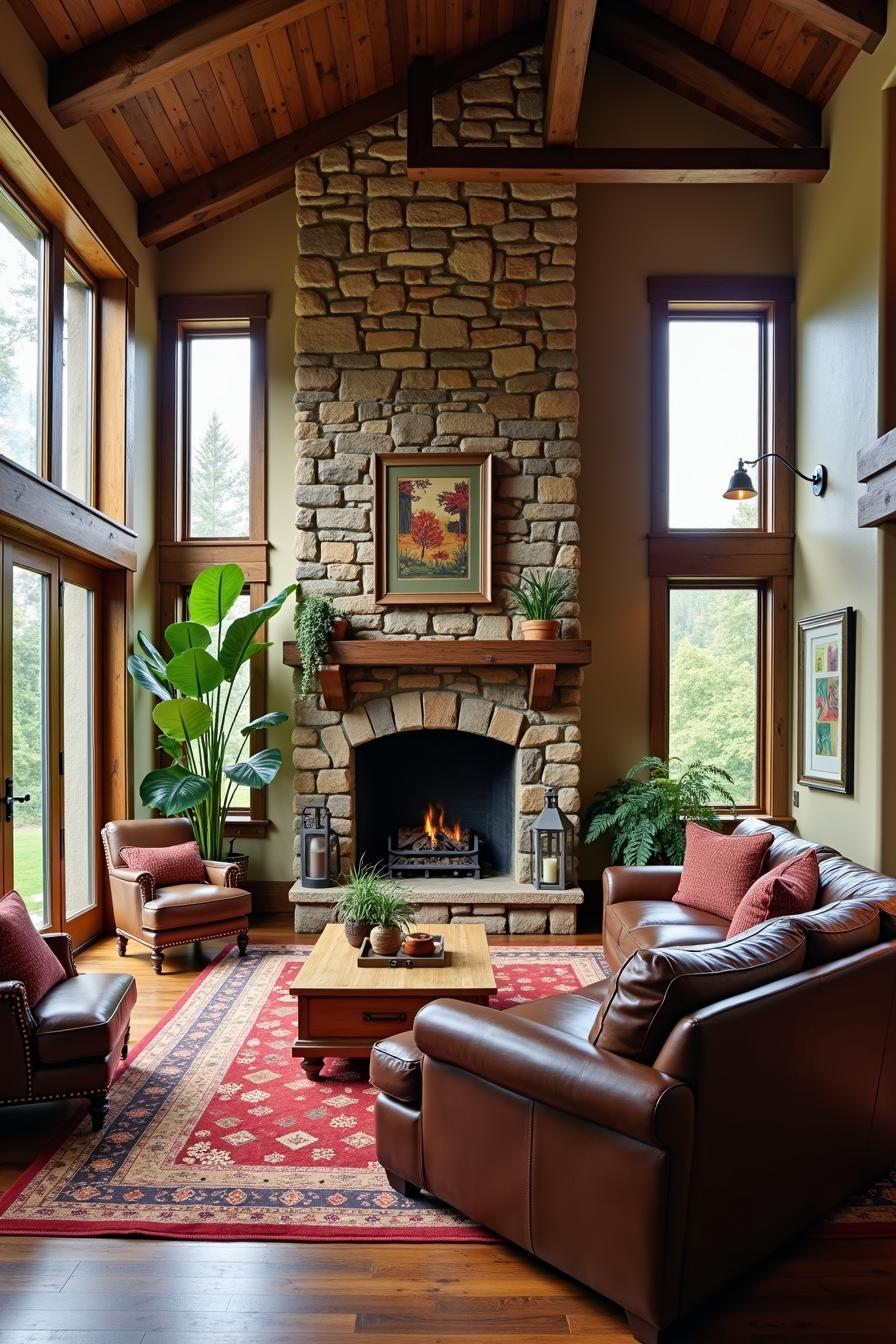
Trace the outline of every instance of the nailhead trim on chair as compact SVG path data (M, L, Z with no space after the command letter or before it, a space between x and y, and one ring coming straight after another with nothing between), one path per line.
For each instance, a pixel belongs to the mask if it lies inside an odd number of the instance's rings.
M248 926L221 931L217 931L210 935L203 935L177 940L151 943L135 935L116 928L116 933L130 941L135 941L151 950L164 950L168 948L203 941L209 938L219 938L237 935L241 933L248 933Z
M33 1075L30 1044L30 1031L24 1006L27 1002L25 995L24 985L20 984L17 991L0 993L0 1000L11 1000L15 1003L17 1015L19 1019L22 1037L25 1049L25 1054L29 1091L32 1089ZM2 1104L13 1104L16 1099L5 1099ZM31 1096L20 1099L25 1101L31 1100Z

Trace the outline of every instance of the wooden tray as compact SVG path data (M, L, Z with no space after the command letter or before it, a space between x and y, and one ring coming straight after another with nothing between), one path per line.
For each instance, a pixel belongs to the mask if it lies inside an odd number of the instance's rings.
M445 948L443 935L434 935L435 952L427 956L409 956L401 950L393 956L382 956L375 953L372 949L369 937L365 938L357 958L357 966L362 967L409 969L420 967L445 966L449 962L450 954Z

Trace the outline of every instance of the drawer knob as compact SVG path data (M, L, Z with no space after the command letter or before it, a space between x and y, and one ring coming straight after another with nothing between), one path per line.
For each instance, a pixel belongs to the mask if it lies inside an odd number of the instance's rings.
M385 1012L363 1011L363 1022L403 1022L407 1021L408 1014L405 1012Z

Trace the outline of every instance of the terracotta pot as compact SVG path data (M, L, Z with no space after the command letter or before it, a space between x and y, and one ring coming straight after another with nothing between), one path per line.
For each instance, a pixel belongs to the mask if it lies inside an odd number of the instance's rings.
M554 640L559 637L560 627L560 622L556 620L524 620L521 624L522 635L524 640Z
M394 956L400 950L402 939L402 931L399 927L378 925L373 927L370 933L371 946L376 954L382 956Z
M329 638L332 641L340 641L346 639L348 628L348 619L339 617L334 619Z
M428 956L433 954L435 950L435 943L431 934L423 932L416 932L405 935L403 943L403 951L410 956Z
M369 936L373 925L368 921L346 920L344 923L344 929L346 938L350 945L356 948L360 948L363 944L365 939Z

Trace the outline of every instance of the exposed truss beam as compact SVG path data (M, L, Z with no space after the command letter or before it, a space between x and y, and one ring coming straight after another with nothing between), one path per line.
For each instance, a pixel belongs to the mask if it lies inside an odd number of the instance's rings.
M325 7L330 0L223 0L182 0L82 49L60 58L50 65L48 94L50 106L62 126L69 126L106 110L187 69Z
M656 73L682 83L706 97L774 142L797 146L818 146L821 134L821 114L819 106L785 88L753 68L647 10L619 0L602 0L595 27L596 42L602 51L646 74Z
M842 40L869 52L875 49L886 31L887 9L886 0L777 0L783 7L801 15L816 25Z
M139 234L145 245L170 243L211 224L232 211L249 206L293 185L296 162L401 111L407 104L407 83L402 81L307 126L144 203L139 208ZM541 24L528 24L433 67L433 91L449 88L486 70L543 41L544 32Z
M432 121L433 65L430 58L416 58L409 67L407 149L408 176L414 180L523 182L530 181L557 181L608 184L706 184L818 182L824 177L830 163L827 149L801 149L598 149L557 146L540 149L491 149L437 148L432 145Z
M544 140L546 144L571 144L575 142L580 108L597 0L551 0L543 66L543 75L545 87Z

